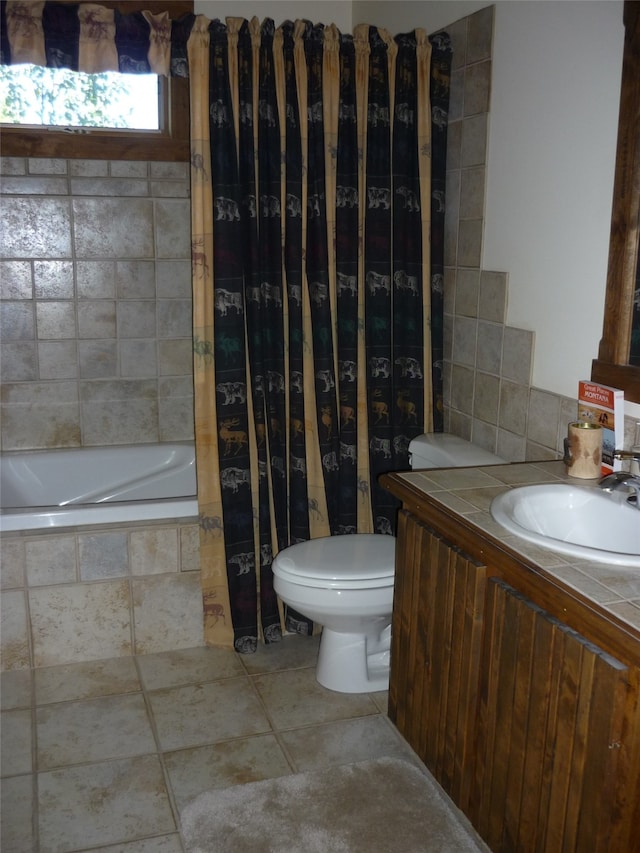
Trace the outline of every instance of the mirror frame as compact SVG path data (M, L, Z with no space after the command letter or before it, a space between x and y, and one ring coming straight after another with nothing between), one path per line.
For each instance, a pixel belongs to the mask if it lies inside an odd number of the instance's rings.
M623 389L626 401L640 403L640 367L629 365L631 330L640 230L640 3L624 0L624 19L625 33L615 174L607 281L602 335L597 358L592 361L591 380Z

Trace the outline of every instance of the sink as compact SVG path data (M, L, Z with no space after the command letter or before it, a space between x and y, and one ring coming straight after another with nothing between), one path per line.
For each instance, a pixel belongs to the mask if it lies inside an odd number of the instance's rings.
M620 499L621 495L611 496L598 489L564 484L549 484L518 487L505 492L494 499L490 508L492 517L510 533L535 544L573 557L640 569L640 510Z

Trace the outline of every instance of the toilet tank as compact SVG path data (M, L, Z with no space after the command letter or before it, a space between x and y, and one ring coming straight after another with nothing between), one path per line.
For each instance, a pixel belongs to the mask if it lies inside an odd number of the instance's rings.
M457 436L446 433L427 433L414 438L409 445L409 454L411 469L416 470L433 468L504 464L506 460Z

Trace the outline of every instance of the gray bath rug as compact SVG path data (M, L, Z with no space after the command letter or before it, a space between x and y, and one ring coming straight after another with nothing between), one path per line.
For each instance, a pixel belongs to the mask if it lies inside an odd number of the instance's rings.
M384 758L349 765L262 781L204 793L186 807L181 816L183 833L188 853L466 853L486 850L431 778L409 763L398 759Z

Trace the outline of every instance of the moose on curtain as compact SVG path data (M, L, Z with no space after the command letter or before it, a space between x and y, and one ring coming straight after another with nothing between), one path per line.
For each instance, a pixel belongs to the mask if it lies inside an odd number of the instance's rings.
M121 13L97 5L9 0L0 4L0 60L83 70L151 71L190 78L195 409L201 566L206 642L247 651L280 638L283 629L309 633L314 626L294 611L283 614L274 592L271 564L275 552L295 542L325 535L395 531L396 502L376 484L379 473L406 468L408 441L423 430L442 430L442 321L445 157L451 50L446 34L428 38L422 29L395 37L363 24L352 35L301 20L275 28L273 22L230 18L225 24L192 14L171 22L167 14Z
M287 22L277 29L272 22L228 18L225 24L197 16L187 45L191 83L195 412L206 642L253 652L260 638L273 643L285 629L309 634L314 626L293 610L283 614L273 588L271 565L274 554L293 543L324 535L394 531L397 503L376 484L380 472L407 467L409 439L428 429L441 429L441 395L444 160L451 52L446 35L429 40L421 30L394 38L384 31L363 24L353 36L305 21Z

